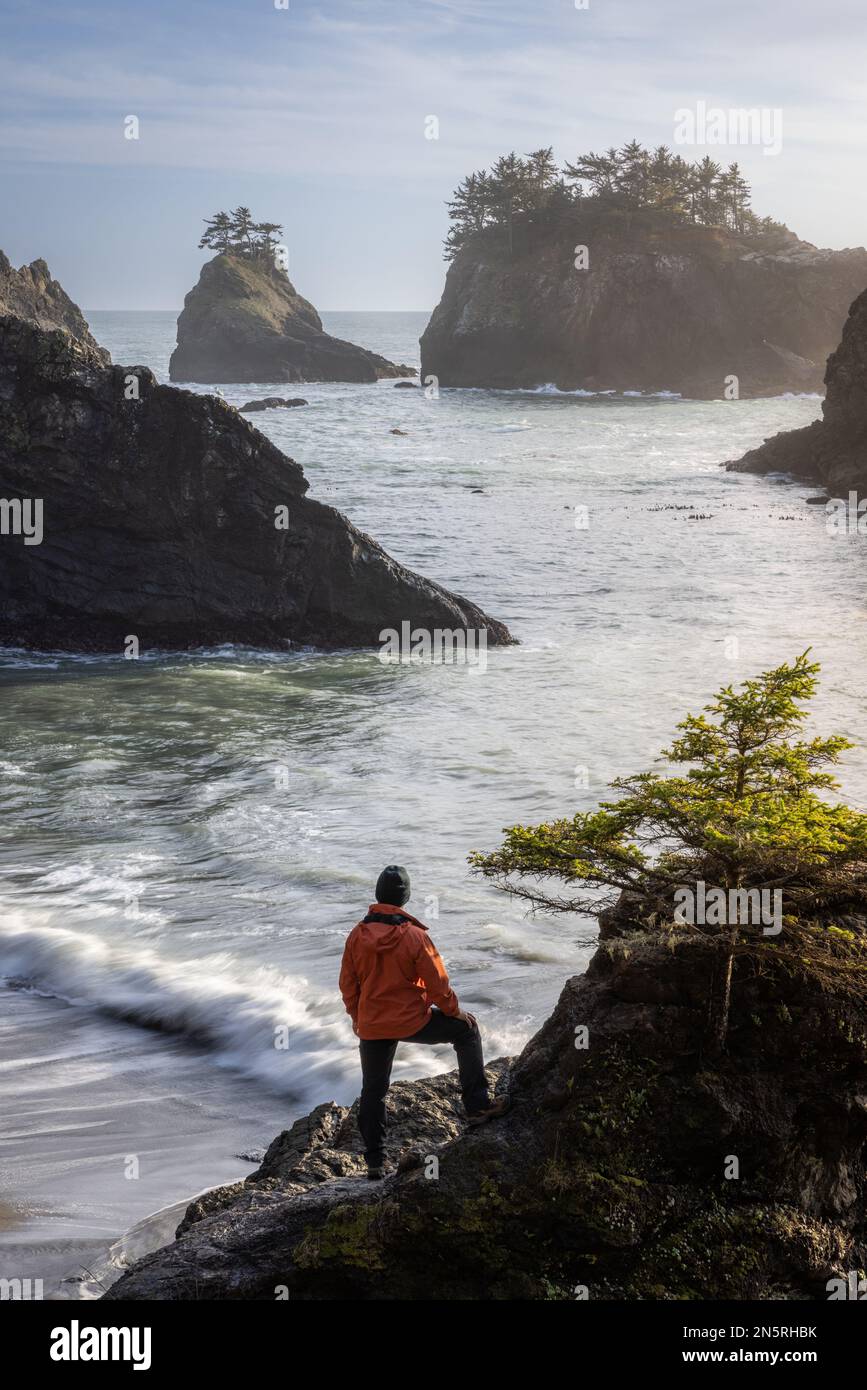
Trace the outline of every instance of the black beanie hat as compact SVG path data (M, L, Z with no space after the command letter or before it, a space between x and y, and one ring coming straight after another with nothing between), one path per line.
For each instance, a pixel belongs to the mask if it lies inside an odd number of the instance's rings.
M410 877L406 869L397 865L389 865L380 874L375 888L376 901L383 904L402 906L408 901L411 892L410 885Z

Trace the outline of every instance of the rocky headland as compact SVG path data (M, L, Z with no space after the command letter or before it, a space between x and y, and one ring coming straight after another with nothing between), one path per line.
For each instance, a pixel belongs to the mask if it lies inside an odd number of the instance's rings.
M822 418L803 428L779 433L727 466L732 471L760 473L785 472L807 481L821 483L833 493L844 493L851 489L863 494L867 489L867 290L852 302L839 345L828 359L824 379L826 393L822 409Z
M109 365L111 360L109 353L96 342L80 309L68 296L58 281L54 280L45 261L39 258L15 271L4 253L0 250L0 316L12 316L21 318L43 329L60 329L85 350L89 360L98 365Z
M383 628L462 629L485 630L490 643L509 641L507 628L472 604L399 564L336 510L307 497L308 484L301 469L223 400L160 385L149 368L110 366L84 325L42 328L34 315L0 315L0 474L4 508L0 555L0 642L32 647L123 652L133 636L141 649L235 642L262 645L376 646ZM62 291L49 280L25 306L49 301L64 309Z
M843 892L834 919L803 923L793 951L767 939L741 944L734 960L728 1042L722 1056L708 1044L708 1001L726 949L722 940L640 928L625 907L603 915L600 944L585 975L568 979L553 1013L516 1059L491 1065L491 1085L511 1092L512 1108L504 1119L474 1131L463 1127L455 1075L395 1085L390 1094L390 1148L400 1167L379 1184L365 1180L354 1107L324 1103L273 1141L259 1170L243 1181L207 1193L190 1205L173 1243L141 1259L107 1291L108 1300L439 1299L826 1299L826 1282L867 1262L867 1014L859 976L867 960L867 926L862 895L848 904Z
M563 390L674 392L693 398L723 398L727 379L736 375L741 398L821 390L825 359L837 342L850 300L867 285L867 250L820 250L787 232L751 237L724 228L673 222L663 217L614 218L587 202L560 218L515 227L511 252L502 237L489 232L467 239L448 270L444 293L421 339L423 379L434 374L442 386L516 389L552 384ZM576 269L576 253L585 246L588 266Z
M300 296L286 274L275 265L232 254L219 254L203 266L197 285L187 294L178 322L178 341L169 363L172 381L204 383L280 382L348 382L371 383L380 379L413 376L416 369L392 363L375 353L325 333L315 306Z

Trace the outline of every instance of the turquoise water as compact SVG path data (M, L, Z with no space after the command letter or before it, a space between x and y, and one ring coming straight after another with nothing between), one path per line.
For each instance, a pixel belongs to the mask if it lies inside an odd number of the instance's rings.
M717 688L812 646L826 668L815 716L858 742L842 772L847 796L867 803L867 759L859 742L865 706L865 567L859 538L832 541L804 486L723 473L718 463L819 414L817 398L697 403L667 398L444 390L435 401L385 381L374 386L304 385L308 408L258 415L254 423L304 467L313 495L338 507L405 563L471 598L508 623L521 645L489 652L486 671L453 665L383 666L374 653L280 654L228 649L127 661L5 651L0 656L2 759L0 986L0 1103L8 1120L0 1145L0 1272L58 1281L151 1211L251 1169L238 1155L263 1144L302 1111L327 1098L349 1103L358 1090L355 1042L335 988L343 937L367 906L381 864L401 860L414 875L413 911L428 921L464 1005L479 1015L489 1055L517 1050L547 1015L566 977L587 963L586 923L533 918L466 873L466 853L496 844L502 826L594 806L612 777L648 766L684 711L699 707ZM174 314L92 313L91 326L117 362L150 365L164 380L174 337ZM326 328L397 360L416 363L425 314L327 314ZM452 1053L402 1048L396 1076L451 1067ZM286 390L266 382L221 389L231 403ZM289 1048L274 1048L275 1030L286 1026Z

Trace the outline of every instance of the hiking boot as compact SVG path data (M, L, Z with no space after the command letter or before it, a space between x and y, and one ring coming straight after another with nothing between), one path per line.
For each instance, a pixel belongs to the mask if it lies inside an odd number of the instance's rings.
M385 1168L383 1163L379 1165L369 1165L367 1169L367 1179L374 1181L382 1180L385 1176Z
M510 1100L507 1093L493 1099L487 1107L468 1116L468 1122L470 1126L477 1126L501 1117L510 1109Z

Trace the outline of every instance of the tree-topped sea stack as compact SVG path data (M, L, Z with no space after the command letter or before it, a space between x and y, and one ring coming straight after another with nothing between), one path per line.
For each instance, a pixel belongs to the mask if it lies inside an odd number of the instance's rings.
M867 284L867 250L821 251L770 218L760 219L749 207L749 187L736 163L725 169L708 157L692 164L663 146L650 153L633 141L621 150L583 156L560 171L549 148L522 158L512 153L463 181L451 201L446 253L451 262L443 295L421 340L423 377L433 373L443 386L530 388L551 383L562 389L669 391L703 399L821 390L825 359L837 342L850 300Z
M222 212L209 219L200 246L217 250L217 256L203 266L197 286L185 297L185 306L178 320L178 343L169 363L171 380L207 383L364 382L415 375L413 368L397 365L368 350L325 333L315 307L299 295L282 266L278 239L283 229L276 223L254 223L248 208L238 208L233 215Z

